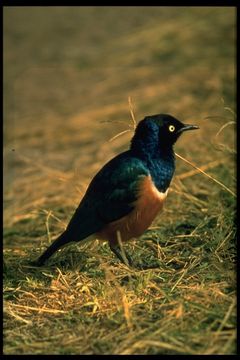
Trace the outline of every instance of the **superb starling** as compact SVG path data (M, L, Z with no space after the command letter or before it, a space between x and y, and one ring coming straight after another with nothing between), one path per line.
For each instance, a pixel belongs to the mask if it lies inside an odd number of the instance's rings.
M159 114L146 117L138 123L130 145L130 149L116 156L106 164L102 168L94 177L66 229L46 250L34 264L40 266L62 246L72 241L77 242L93 235L98 239L108 240L111 249L121 261L131 263L130 257L121 250L121 243L133 238L139 237L149 226L162 208L167 195L169 186L175 170L175 160L173 146L181 134L187 130L198 129L199 126L184 124L172 116L165 114Z

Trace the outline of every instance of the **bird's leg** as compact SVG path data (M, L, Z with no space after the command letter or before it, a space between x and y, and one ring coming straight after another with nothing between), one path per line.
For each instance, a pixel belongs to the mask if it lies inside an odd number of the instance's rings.
M133 265L133 262L130 256L124 251L121 251L124 249L119 246L115 244L109 243L110 248L120 261L128 266L133 267L137 269L142 270L155 269L160 267L160 265L159 263L151 264L138 264Z
M110 242L109 243L110 248L113 252L118 258L119 260L128 266L130 266L132 265L132 261L129 255L125 252L122 244L120 231L117 231L117 236L118 244Z
M115 244L109 243L110 248L114 254L118 257L119 260L128 266L130 266L132 265L132 261L128 254L124 251L123 253L122 249L119 246Z

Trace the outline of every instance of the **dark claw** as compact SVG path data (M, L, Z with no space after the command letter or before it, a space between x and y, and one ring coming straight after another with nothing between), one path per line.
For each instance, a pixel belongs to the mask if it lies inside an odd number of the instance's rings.
M124 251L124 255L123 253L118 245L114 245L110 243L110 248L113 252L118 258L120 261L126 265L131 267L133 264L131 257Z

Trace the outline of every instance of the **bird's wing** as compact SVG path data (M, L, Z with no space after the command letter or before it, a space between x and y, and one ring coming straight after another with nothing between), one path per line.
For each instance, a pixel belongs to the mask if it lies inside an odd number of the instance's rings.
M140 160L133 158L126 161L120 162L117 167L112 169L107 175L104 182L104 188L102 187L102 196L99 204L96 204L96 208L98 215L102 220L105 224L116 220L126 215L133 210L134 205L133 204L137 199L138 194L139 184L149 173L145 166L144 166Z
M139 184L149 173L147 169L140 160L122 155L115 158L105 165L93 179L88 188L86 193L74 214L69 224L67 229L74 233L77 241L101 230L106 224L121 218L131 212L134 206L133 203L137 200L137 196Z

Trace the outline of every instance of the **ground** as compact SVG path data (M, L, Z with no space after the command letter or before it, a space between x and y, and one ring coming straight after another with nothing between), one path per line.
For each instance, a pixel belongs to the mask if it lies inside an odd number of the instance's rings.
M235 86L235 8L225 7L4 7L4 354L236 354L236 228L235 209L236 205ZM96 241L84 244L73 244L61 250L41 269L29 265L66 226L92 178L105 162L128 147L133 128L131 109L137 122L149 114L168 113L187 123L197 124L200 130L183 134L174 151L212 177L206 175L177 156L176 171L164 209L144 235L124 246L136 262L159 263L157 268L146 270L131 269L120 263L109 249L108 244Z

